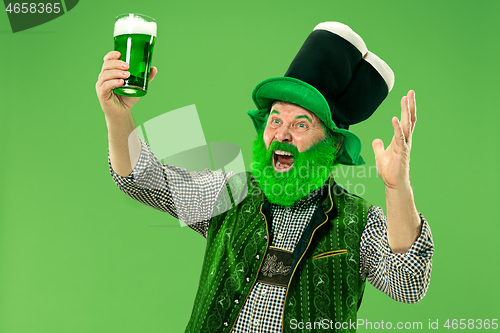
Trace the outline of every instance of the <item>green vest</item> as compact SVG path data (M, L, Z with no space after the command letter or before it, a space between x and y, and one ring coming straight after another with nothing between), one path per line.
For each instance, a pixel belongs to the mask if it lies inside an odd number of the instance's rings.
M364 283L359 276L359 256L360 238L365 225L370 204L360 198L348 193L333 182L331 177L328 186L328 191L324 191L319 207L315 211L311 220L306 227L293 253L292 272L286 295L283 316L283 332L310 331L305 324L310 323L311 331L331 331L337 321L337 328L344 326L339 332L355 332L349 323L356 322L357 306L364 289ZM223 213L215 216L211 219L207 237L207 245L198 289L192 313L185 332L230 332L237 320L239 314L251 290L256 283L258 274L270 242L270 233L272 222L270 216L270 203L266 200L250 172L246 174L247 180L238 182L248 184L248 192L243 200ZM219 200L216 209L224 211L224 205L230 205L227 194L225 200ZM237 187L231 181L239 177L233 176L227 186L229 193Z

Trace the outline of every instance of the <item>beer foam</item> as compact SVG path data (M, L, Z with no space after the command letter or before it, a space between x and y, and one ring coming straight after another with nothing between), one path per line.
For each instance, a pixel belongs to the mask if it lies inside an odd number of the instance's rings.
M122 17L115 22L114 31L114 37L125 34L144 34L151 35L156 37L157 27L156 22L146 22L142 17L131 14L128 16Z

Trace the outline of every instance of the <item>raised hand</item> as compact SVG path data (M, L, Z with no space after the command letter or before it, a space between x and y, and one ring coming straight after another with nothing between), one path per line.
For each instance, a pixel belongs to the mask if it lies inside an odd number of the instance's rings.
M392 123L394 130L394 135L390 144L385 151L383 142L379 139L375 139L372 144L375 156L377 170L387 189L399 189L410 186L409 179L409 169L410 155L412 140L412 135L415 127L416 119L416 109L415 92L411 90L401 100L401 121L396 117L392 118Z
M125 62L119 60L121 53L114 51L110 51L104 58L104 62L96 86L96 90L105 118L108 130L109 152L112 167L117 174L124 177L130 174L136 164L140 154L141 149L141 145L138 135L134 132L135 127L131 113L131 109L138 101L139 97L126 97L115 94L112 89L124 85L124 79L130 75L127 71L129 65ZM156 67L151 67L149 82L153 80L157 72Z
M116 51L110 51L104 58L104 62L96 84L96 92L102 108L107 117L111 117L122 116L124 112L130 111L130 110L137 102L139 98L137 97L126 97L115 94L112 89L124 85L124 80L131 74L126 70L130 67L126 62L120 61L120 53ZM156 67L151 67L149 82L153 80L157 72Z

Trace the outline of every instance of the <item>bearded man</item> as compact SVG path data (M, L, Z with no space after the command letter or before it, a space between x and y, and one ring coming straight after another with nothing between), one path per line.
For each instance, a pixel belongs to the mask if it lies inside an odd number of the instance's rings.
M406 303L418 302L425 294L430 280L433 246L429 225L416 209L409 179L409 157L416 118L415 94L411 90L401 101L401 121L393 117L394 138L386 150L378 138L373 144L378 172L386 186L387 220L381 209L342 189L329 174L337 164L360 165L364 163L360 155L361 145L356 135L348 130L350 125L367 119L386 97L394 82L392 71L382 60L367 50L362 39L347 26L333 21L319 24L306 40L284 77L268 79L258 84L253 93L253 99L258 109L249 112L258 134L254 142L252 172L237 174L211 171L193 172L160 163L150 150L148 144L135 135L130 109L137 100L115 95L110 89L122 85L126 64L118 60L119 54L111 52L107 54L96 88L108 126L109 138L110 170L117 185L130 197L183 220L208 240L198 291L186 332L287 332L295 330L354 332L356 328L356 314L361 302L366 280L394 299ZM157 74L153 67L150 81Z

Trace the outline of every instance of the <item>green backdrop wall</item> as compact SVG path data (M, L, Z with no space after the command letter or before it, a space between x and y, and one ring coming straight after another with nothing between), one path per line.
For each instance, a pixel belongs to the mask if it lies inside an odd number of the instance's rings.
M418 119L413 141L411 172L417 207L430 222L436 246L431 283L426 297L419 304L399 304L369 285L358 316L370 322L422 322L425 331L429 321L439 320L440 331L446 319L492 319L500 317L498 277L500 248L498 239L499 163L498 60L499 2L495 0L468 2L423 0L417 1L262 1L94 1L82 0L70 12L42 25L13 34L6 13L0 15L1 111L0 254L0 333L119 332L183 332L192 308L202 262L205 240L168 215L139 204L122 194L113 183L107 167L107 130L94 88L104 55L112 48L113 17L126 11L152 15L158 22L158 35L153 62L160 70L147 95L134 107L133 114L137 125L182 106L196 105L207 142L232 142L241 147L246 165L250 164L254 129L245 111L252 109L251 90L264 78L283 75L305 38L317 23L330 20L346 23L364 38L368 48L390 64L397 77L393 91L368 122L350 127L363 140L362 154L370 167L375 164L370 142L379 136L387 144L392 136L391 117L400 113L399 100L410 89L417 91ZM358 184L364 198L385 208L384 186L375 173L362 177L350 173L338 182Z

